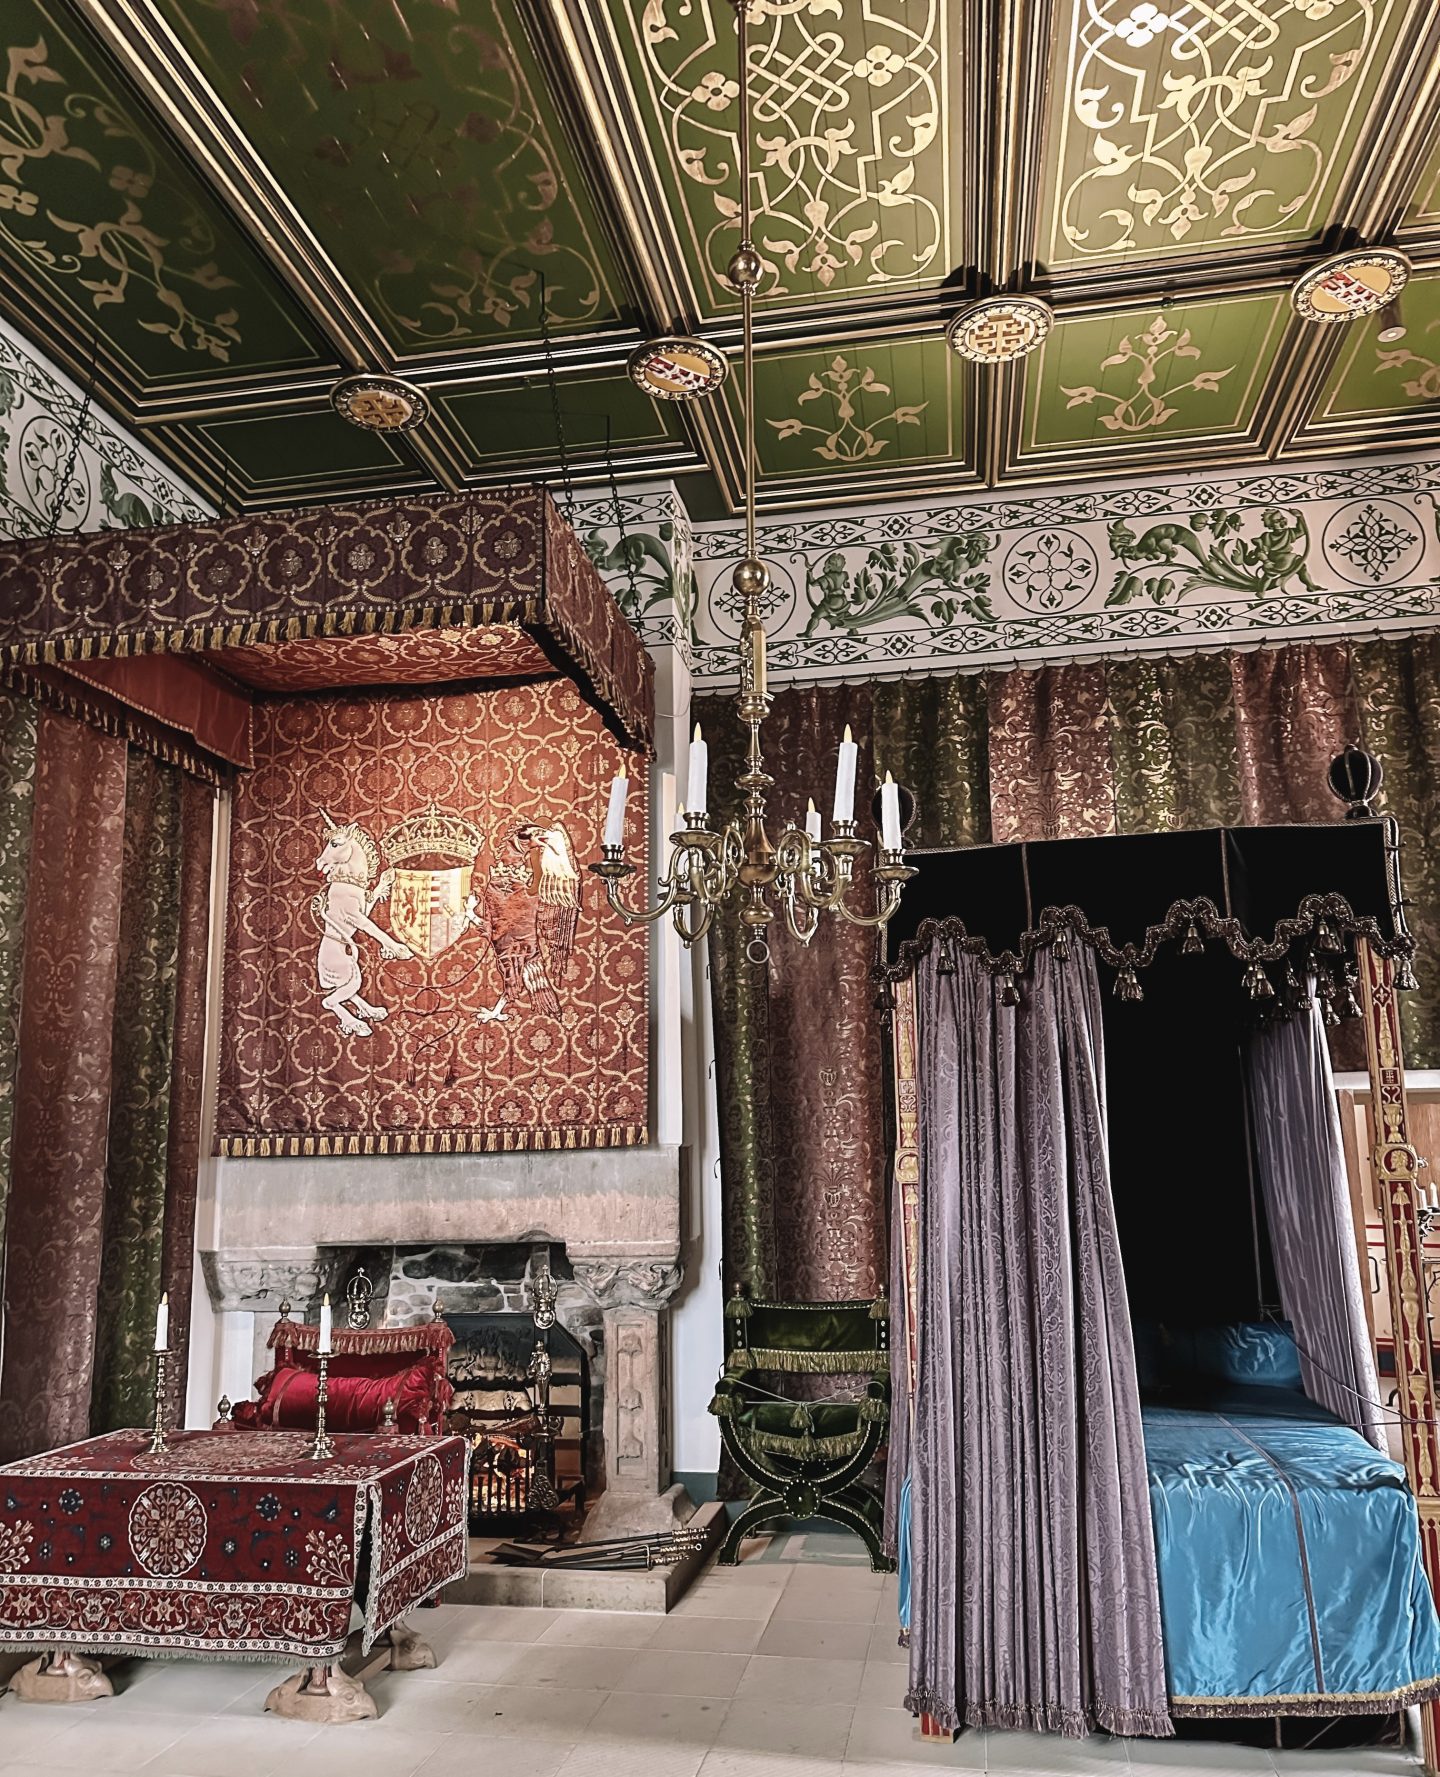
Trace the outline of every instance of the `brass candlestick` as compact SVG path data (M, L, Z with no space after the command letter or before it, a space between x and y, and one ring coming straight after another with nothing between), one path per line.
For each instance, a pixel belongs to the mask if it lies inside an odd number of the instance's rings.
M165 1436L167 1351L158 1349L155 1354L155 1371L153 1429L149 1450L152 1455L168 1453L168 1446Z
M318 1355L319 1367L317 1393L317 1419L316 1436L308 1454L311 1461L328 1461L334 1454L334 1446L326 1431L326 1409L328 1398L328 1352L322 1350Z

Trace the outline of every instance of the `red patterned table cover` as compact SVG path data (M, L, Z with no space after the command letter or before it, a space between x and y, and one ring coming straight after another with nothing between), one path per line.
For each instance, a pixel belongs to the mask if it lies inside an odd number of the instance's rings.
M463 1438L397 1434L335 1434L333 1459L311 1462L309 1432L221 1430L173 1433L168 1454L150 1455L148 1432L133 1429L111 1433L0 1468L0 1646L71 1647L95 1653L137 1653L247 1660L326 1661L345 1650L354 1601L364 1609L364 1650L406 1612L467 1572L467 1492L469 1447Z

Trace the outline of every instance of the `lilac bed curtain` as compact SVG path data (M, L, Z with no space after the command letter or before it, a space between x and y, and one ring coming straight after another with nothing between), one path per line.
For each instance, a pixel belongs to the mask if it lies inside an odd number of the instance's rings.
M1385 1449L1377 1380L1361 1291L1356 1244L1331 1067L1321 1011L1314 998L1307 1008L1252 1033L1247 1056L1256 1159L1282 1308L1294 1330L1306 1393L1381 1449Z
M1158 1591L1133 1345L1108 1172L1099 988L1093 956L1077 947L1064 963L1042 952L1015 1008L1003 1006L991 975L964 955L943 975L932 951L919 971L922 1192L919 1373L911 1450L913 1559L909 1707L949 1725L999 1726L1080 1735L1099 1727L1121 1734L1170 1734Z

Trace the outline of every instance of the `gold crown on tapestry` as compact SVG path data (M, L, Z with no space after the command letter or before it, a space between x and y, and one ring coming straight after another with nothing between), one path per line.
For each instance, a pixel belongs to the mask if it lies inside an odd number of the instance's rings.
M484 844L484 834L471 822L442 810L433 800L422 810L405 817L386 832L383 842L386 855L392 864L400 865L411 859L427 856L439 856L467 863L473 860Z

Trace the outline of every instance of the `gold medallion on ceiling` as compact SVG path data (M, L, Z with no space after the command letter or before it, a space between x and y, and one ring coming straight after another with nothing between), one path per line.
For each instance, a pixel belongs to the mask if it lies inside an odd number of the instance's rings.
M631 379L651 397L666 400L686 400L708 395L720 386L729 371L723 354L706 342L691 337L663 336L640 345L629 357L628 368Z
M376 432L407 432L421 426L430 417L430 402L423 390L397 377L380 373L362 373L342 379L330 391L331 403L337 413L357 427Z
M1006 296L978 300L961 309L946 326L946 341L956 353L970 361L985 364L1006 363L1026 356L1040 345L1053 327L1054 314L1048 303L1035 296Z
M1304 320L1320 323L1346 322L1375 313L1396 299L1407 282L1413 268L1408 256L1394 247L1358 248L1333 256L1299 277L1292 290L1291 301L1295 312Z

